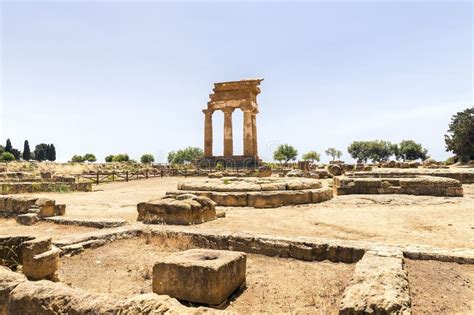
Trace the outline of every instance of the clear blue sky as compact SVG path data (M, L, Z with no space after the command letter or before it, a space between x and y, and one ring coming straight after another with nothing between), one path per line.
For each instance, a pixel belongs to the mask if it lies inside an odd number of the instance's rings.
M74 154L95 153L100 160L109 153L127 152L136 160L144 152L152 153L163 162L168 151L192 145L202 147L204 117L201 111L206 105L213 82L235 80L251 77L263 77L259 99L260 110L258 125L260 155L268 161L275 146L282 143L292 144L302 153L309 150L323 151L331 146L341 149L348 161L347 146L353 140L382 139L397 142L403 139L414 139L427 147L434 158L443 159L450 155L444 151L444 136L452 114L473 105L473 4L469 2L361 2L251 3L181 2L177 3L117 1L85 2L2 2L1 7L1 86L0 141L11 138L14 146L22 149L24 140L28 139L32 145L42 142L55 143L60 161L66 161ZM214 117L214 153L222 153L222 114ZM242 114L236 112L234 122L235 153L242 152Z

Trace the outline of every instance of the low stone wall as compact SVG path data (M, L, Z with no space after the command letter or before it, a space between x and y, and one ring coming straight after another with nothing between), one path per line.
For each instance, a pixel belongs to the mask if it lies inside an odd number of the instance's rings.
M416 177L392 178L371 178L349 177L334 178L333 190L335 195L362 194L398 194L421 195L456 197L463 197L463 190L461 182L455 179L424 176Z
M249 207L262 208L272 208L291 205L314 203L324 202L333 198L333 193L331 189L327 188L322 188L318 189L290 190L251 192L223 192L201 191L189 191L183 190L171 192L167 192L167 195L193 194L206 197L214 201L219 206Z
M41 219L42 221L49 222L57 224L66 225L72 225L88 227L97 228L101 229L104 228L113 228L123 226L127 224L127 220L103 219L87 219L71 218L67 218L59 216L54 216L52 217L46 217Z
M36 178L33 173L23 172L0 172L0 182L14 182L35 181L41 181L41 178Z
M56 205L54 200L44 198L13 196L0 196L0 216L5 217L16 217L18 222L22 224L30 225L30 223L34 224L37 220L39 218L44 217L56 216L65 214L66 205L62 204L58 204ZM35 216L39 217L35 218Z
M458 170L441 170L419 169L411 171L401 171L395 170L391 171L387 169L380 169L382 170L367 172L359 172L347 174L348 177L367 178L399 178L419 176L430 176L448 178L454 179L459 181L463 184L474 184L474 171L464 170L466 171Z
M355 271L348 286L345 290L341 301L339 314L411 314L411 303L407 273L404 267L403 256L402 252L398 250L389 250L383 249L368 251L356 265Z
M68 191L77 191L88 192L92 191L92 183L85 183L63 182L29 182L13 183L1 183L1 195L26 193L45 192Z
M190 232L153 229L150 232L152 236L160 239L163 243L176 241L181 244L185 244L188 248L202 248L237 251L274 257L291 258L308 261L320 261L327 260L335 262L355 263L364 255L366 248L362 245L354 243L348 244L343 242L323 240L319 241L314 239L306 240L303 238L278 238L262 236L256 236L236 234L213 234L202 232Z

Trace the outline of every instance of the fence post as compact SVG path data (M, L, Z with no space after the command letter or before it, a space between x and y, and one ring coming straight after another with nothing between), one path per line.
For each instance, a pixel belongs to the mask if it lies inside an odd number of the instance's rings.
M146 169L145 172L145 178L148 179L149 178L148 175L148 169Z
M161 167L160 172L161 179L163 176L163 170Z
M125 179L127 183L129 179L129 173L127 169L126 174L126 178Z
M100 182L99 179L99 171L97 171L96 178L96 183L98 186Z
M114 183L115 179L115 170L112 174L112 180Z
M186 179L187 175L187 168L184 168L184 176Z

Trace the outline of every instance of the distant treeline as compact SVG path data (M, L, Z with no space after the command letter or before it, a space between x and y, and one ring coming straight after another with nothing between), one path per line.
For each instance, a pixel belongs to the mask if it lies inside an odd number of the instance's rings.
M9 162L7 161L21 160L30 161L28 160L45 161L56 161L56 150L54 144L49 144L41 143L35 146L35 150L31 152L28 140L24 140L23 152L13 146L9 138L8 140L7 138L5 146L0 145L0 161Z

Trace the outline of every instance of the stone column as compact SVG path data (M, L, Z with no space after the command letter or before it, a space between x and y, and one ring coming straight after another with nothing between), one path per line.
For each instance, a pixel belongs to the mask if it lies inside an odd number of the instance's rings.
M256 110L252 115L252 129L253 147L253 155L256 157L258 157L258 152L257 135L256 116L258 112Z
M213 134L212 119L213 111L208 109L206 109L202 111L205 115L204 139L204 153L205 157L211 157L213 154Z
M233 155L233 145L232 124L232 114L234 110L233 108L225 108L222 110L224 113L224 156L227 157L232 157Z
M243 107L244 117L243 132L244 140L244 155L247 156L253 156L254 154L253 134L252 117L252 109L244 108Z

